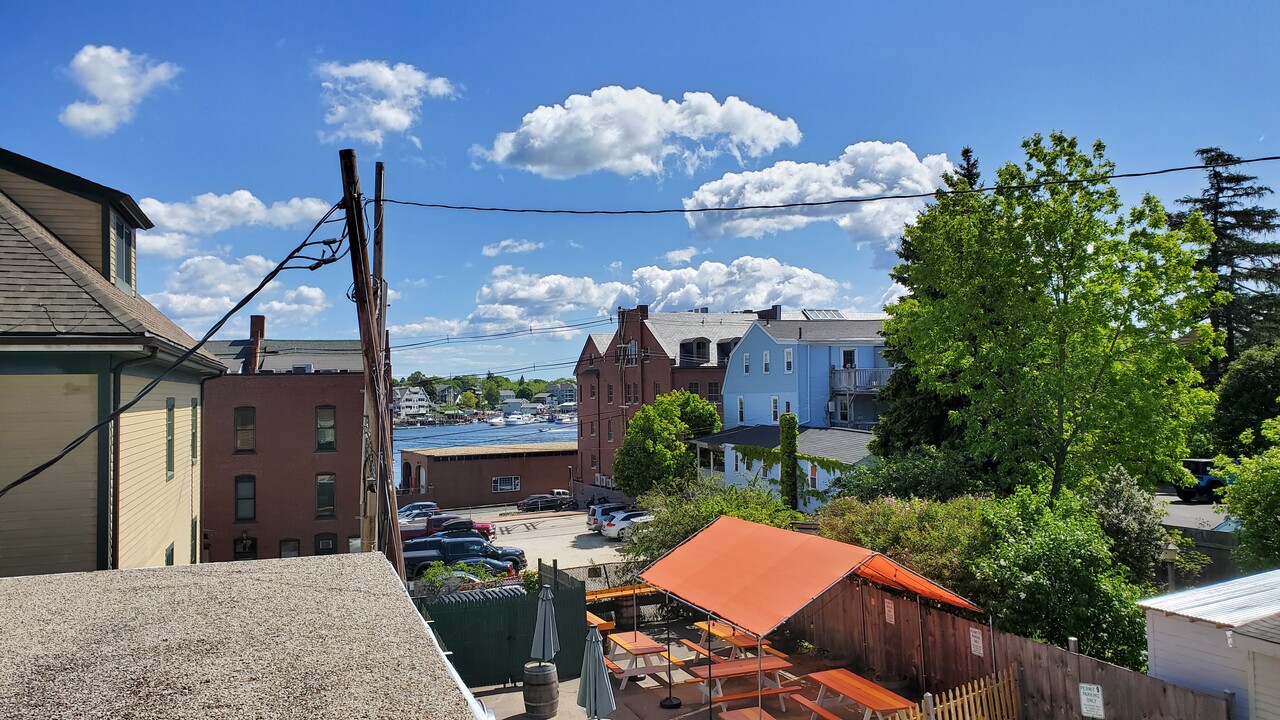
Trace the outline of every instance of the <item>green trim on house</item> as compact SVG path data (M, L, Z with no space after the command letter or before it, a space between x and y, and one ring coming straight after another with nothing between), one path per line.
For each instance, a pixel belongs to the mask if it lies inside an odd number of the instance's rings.
M97 508L98 513L97 534L97 569L104 570L109 568L111 553L112 503L112 438L113 426L109 424L97 432L98 458L97 467L98 471ZM107 417L112 411L113 386L111 369L113 360L110 355L99 356L100 369L98 371L98 422Z
M27 374L34 375L57 374L92 374L100 371L104 358L109 366L111 358L108 353L78 352L37 352L11 352L0 353L0 374Z
M114 283L119 288L119 284L115 281L111 258L111 220L112 212L108 203L101 203L102 213L102 254L103 262L100 271L103 276Z

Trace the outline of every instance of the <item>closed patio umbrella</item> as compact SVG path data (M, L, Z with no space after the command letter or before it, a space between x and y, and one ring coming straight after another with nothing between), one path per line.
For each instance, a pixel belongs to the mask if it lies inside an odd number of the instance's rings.
M532 658L549 663L560 649L556 623L554 606L552 602L554 595L549 585L543 585L538 595L539 599L531 653Z
M602 640L596 626L592 625L588 631L578 691L577 704L585 709L587 716L594 719L604 717L613 713L616 707L611 686L609 673L604 663Z

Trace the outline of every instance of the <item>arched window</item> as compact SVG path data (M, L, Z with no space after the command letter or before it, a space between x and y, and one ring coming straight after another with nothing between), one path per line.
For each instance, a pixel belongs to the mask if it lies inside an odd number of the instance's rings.
M412 465L406 461L402 465L400 479L400 485L404 490L412 489L414 480L413 475L413 470Z

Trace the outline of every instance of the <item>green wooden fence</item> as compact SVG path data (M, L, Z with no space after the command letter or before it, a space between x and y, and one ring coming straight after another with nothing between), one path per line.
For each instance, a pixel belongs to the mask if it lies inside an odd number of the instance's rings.
M523 681L523 665L529 660L538 603L536 595L478 596L473 593L464 601L417 602L419 609L429 621L462 679L470 688ZM576 678L580 673L587 631L584 583L543 565L542 574L545 583L553 579L554 603L561 650L555 658L559 679Z

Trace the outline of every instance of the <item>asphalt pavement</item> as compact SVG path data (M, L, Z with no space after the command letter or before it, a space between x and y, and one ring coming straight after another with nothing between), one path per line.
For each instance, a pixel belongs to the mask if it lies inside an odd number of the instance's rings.
M1225 516L1218 512L1223 506L1204 501L1190 502L1179 500L1174 492L1170 489L1161 488L1156 494L1157 503L1166 509L1168 513L1164 520L1164 524L1176 527L1210 529L1224 520Z
M535 566L539 559L549 563L554 559L563 568L618 562L622 559L618 551L621 544L586 529L586 511L567 511L561 512L525 513L484 518L495 523L496 534L494 544L518 547L524 551L530 566Z

